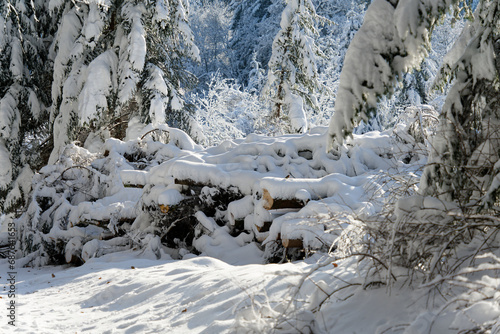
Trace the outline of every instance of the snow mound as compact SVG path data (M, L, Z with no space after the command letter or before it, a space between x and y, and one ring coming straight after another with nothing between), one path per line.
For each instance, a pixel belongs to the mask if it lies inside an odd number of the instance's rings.
M104 154L98 155L76 146L69 146L55 165L45 167L35 177L32 199L28 210L18 221L26 263L38 264L70 262L78 263L117 250L136 247L150 249L156 255L161 249L178 258L190 252L223 258L228 245L237 246L253 254L264 254L264 261L276 261L301 249L311 252L331 249L346 225L345 213L361 219L374 214L381 209L387 181L379 171L402 172L416 167L426 159L425 147L413 138L404 127L396 129L402 132L398 138L389 131L355 135L336 152L327 152L325 148L327 128L313 128L309 133L274 137L252 134L243 139L223 142L220 146L204 148L194 143L190 136L179 130L162 125L145 127L136 139L125 141L110 139L104 143ZM161 240L152 244L152 235Z

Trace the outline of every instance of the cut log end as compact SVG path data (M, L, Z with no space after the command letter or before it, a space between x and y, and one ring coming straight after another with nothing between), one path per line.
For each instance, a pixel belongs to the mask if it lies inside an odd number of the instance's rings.
M258 232L260 233L269 232L270 228L272 224L272 222L266 221L268 222L264 222L262 226L256 225L255 226Z
M103 231L99 236L99 240L109 240L115 237L114 233L113 233L110 231Z
M264 209L269 210L273 207L274 201L274 200L267 189L263 189L263 194L264 206L263 204Z
M66 263L69 264L77 265L78 266L83 264L84 262L80 257L74 254L70 256L72 257L70 258L66 258Z
M169 211L170 210L168 205L164 205L162 204L158 207L160 207L160 211L165 214L167 214Z

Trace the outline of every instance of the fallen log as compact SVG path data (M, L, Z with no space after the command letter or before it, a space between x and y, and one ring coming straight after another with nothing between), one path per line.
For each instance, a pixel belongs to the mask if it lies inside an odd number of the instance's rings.
M307 201L295 198L284 199L282 198L273 198L270 193L267 189L263 189L263 197L264 202L263 206L266 210L287 209L299 209L304 207L307 203Z
M284 248L303 248L303 241L300 239L288 239L284 238L286 239L282 239L282 244Z
M104 228L108 228L107 227L111 221L111 219L104 219L100 220L92 219L84 219L74 223L70 222L69 225L71 227L86 227L90 225L98 226L99 227ZM118 219L118 225L127 224L132 224L136 218L137 217L122 217Z
M186 186L195 187L200 187L202 188L206 186L213 187L213 186L205 184L189 179L179 179L175 178L174 180L174 184Z

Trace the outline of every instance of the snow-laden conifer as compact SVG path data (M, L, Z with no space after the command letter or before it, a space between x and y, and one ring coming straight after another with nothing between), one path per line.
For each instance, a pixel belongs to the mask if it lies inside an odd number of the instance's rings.
M50 104L50 89L51 65L46 46L50 42L53 31L46 1L41 0L29 1L15 1L8 0L0 2L0 162L0 211L8 212L19 208L25 200L30 187L31 179L26 176L31 175L31 170L41 166L46 160L45 155L50 149L46 124L47 116L47 108Z
M252 80L250 77L256 60L266 70L271 54L273 40L280 28L280 16L285 6L284 0L231 0L229 7L234 14L232 22L232 32L229 45L233 52L232 59L233 72L237 80L245 86Z
M272 116L278 118L284 117L289 118L292 132L306 132L308 127L304 109L306 105L312 108L317 108L316 102L311 95L322 88L318 78L316 58L322 55L313 38L318 37L317 24L319 18L316 13L313 3L309 0L289 0L282 14L280 25L281 29L276 36L273 43L272 55L268 67L268 80L264 93L269 94L272 104Z
M54 60L54 75L52 87L53 105L51 115L55 146L51 159L52 163L56 160L66 144L75 140L85 143L89 133L98 133L103 139L110 136L123 138L129 120L138 115L144 123L167 123L188 129L189 119L184 101L184 89L194 82L195 77L185 70L183 64L188 58L199 60L199 53L187 21L188 5L187 0L175 0L137 1L133 0L115 1L109 0L78 3L63 1L53 4L54 9L60 8L65 13L60 17L58 33L51 49Z
M382 96L392 93L397 80L402 78L403 74L419 66L426 55L430 45L430 37L433 30L445 13L453 7L458 13L459 9L458 3L463 1L447 0L420 0L416 1L408 0L375 0L369 7L365 16L363 25L353 40L346 54L335 105L335 113L330 123L330 134L329 145L333 146L335 141L342 141L343 137L352 133L354 126L362 120L367 121L369 116L375 113L378 99Z
M445 200L457 200L464 204L476 203L483 200L491 205L497 200L499 193L498 169L500 137L500 105L498 101L500 70L500 47L497 42L500 37L500 0L484 0L479 3L474 16L474 21L467 26L455 46L445 59L440 78L445 80L450 73L455 79L442 110L439 130L432 143L430 163L424 172L421 182L422 193L438 196Z
M500 68L497 59L500 53L496 42L499 37L499 0L486 0L478 3L473 20L466 26L455 46L446 57L437 83L446 83L450 76L455 79L444 104L437 136L431 142L431 154L429 166L425 170L421 182L421 194L437 196L446 201L457 200L463 204L475 204L482 201L493 204L498 196L497 162L499 158L495 148L498 144L499 120L497 99ZM341 78L335 113L330 124L330 145L352 131L354 125L375 111L378 98L393 91L395 81L407 71L417 67L426 55L432 31L446 11L460 12L460 8L466 8L461 14L468 13L468 6L476 5L469 1L426 0L414 1L394 1L376 0L369 8L362 27L349 48Z
M499 188L499 162L500 127L498 98L500 67L499 24L500 0L484 0L479 2L473 18L463 31L456 45L446 58L442 73L444 80L451 76L454 80L442 109L434 138L428 138L429 159L422 175L417 195L401 197L387 212L385 222L367 223L369 235L373 237L375 247L367 247L383 262L389 263L387 268L407 267L411 275L421 271L427 279L445 273L450 273L485 249L498 248L498 243L490 237L496 232ZM348 134L359 120L366 119L375 108L379 97L392 91L394 82L410 69L415 68L426 55L426 50L435 24L450 10L460 14L469 14L459 1L393 1L375 0L368 9L364 23L347 52L345 66L342 73L335 113L330 126L330 144ZM424 133L424 122L422 109L418 122Z

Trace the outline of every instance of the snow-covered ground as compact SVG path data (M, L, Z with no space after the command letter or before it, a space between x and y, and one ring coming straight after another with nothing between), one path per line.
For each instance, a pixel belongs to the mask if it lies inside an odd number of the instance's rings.
M363 263L354 258L333 262L329 258L316 256L307 260L293 263L264 265L258 264L232 265L207 256L189 256L183 260L172 260L165 256L159 260L142 259L139 252L128 251L91 259L81 267L16 268L16 298L9 298L4 288L1 293L1 333L242 333L457 333L462 329L474 327L475 322L482 324L493 321L500 315L498 289L495 298L478 303L464 311L454 311L453 307L440 311L442 299L425 288L415 289L394 287L390 290L384 287L362 287L363 279L359 275L363 270ZM8 325L8 305L11 300L15 301L15 327ZM8 269L7 260L1 260L0 267L3 286ZM483 283L500 287L500 279L483 278ZM499 333L498 325L491 333ZM329 298L325 295L337 291Z

